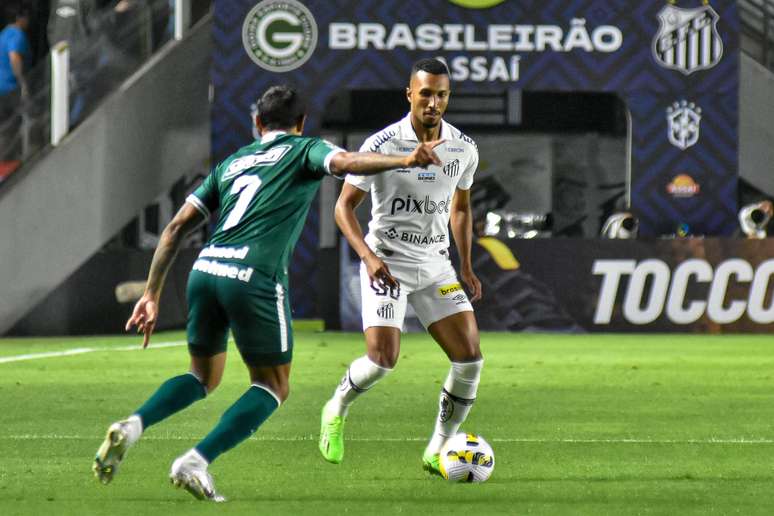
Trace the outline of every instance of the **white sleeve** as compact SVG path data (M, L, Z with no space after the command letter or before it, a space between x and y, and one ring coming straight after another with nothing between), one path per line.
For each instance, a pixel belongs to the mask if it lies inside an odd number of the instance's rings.
M471 156L467 167L463 173L457 185L458 189L466 190L470 189L473 183L473 178L478 166L479 161L478 150L474 145L470 145L471 151Z
M374 175L367 176L361 175L347 174L345 180L348 183L365 192L369 192L375 179ZM373 135L366 139L359 149L359 152L371 152L371 148L375 139L376 135ZM382 150L384 146L375 152L385 153Z

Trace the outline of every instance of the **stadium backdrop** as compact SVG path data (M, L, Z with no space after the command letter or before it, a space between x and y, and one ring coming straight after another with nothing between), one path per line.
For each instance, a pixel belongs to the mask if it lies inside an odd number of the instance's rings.
M643 2L630 0L438 0L419 2L392 0L262 0L222 0L215 3L212 132L213 161L218 161L253 139L250 114L255 97L273 83L288 83L300 86L309 98L308 134L318 133L326 104L341 89L403 89L411 63L419 57L438 56L449 62L457 92L502 92L511 88L539 91L589 91L617 93L630 111L631 163L631 206L641 219L640 235L646 237L674 232L675 221L687 222L696 234L731 236L737 227L739 28L736 2L696 0ZM546 257L566 253L585 256L588 270L579 271L575 285L559 285L542 277L540 283L562 289L588 287L589 309L569 313L564 309L558 328L661 330L667 329L706 330L706 325L668 319L665 308L652 325L623 315L626 298L633 307L635 294L615 296L609 324L600 324L596 313L605 279L604 272L593 273L591 265L616 246L579 240L554 244L547 240L535 248L509 241L515 256L543 251ZM316 284L307 280L318 275L318 212L313 208L293 259L292 278L295 316L318 316ZM620 273L619 289L629 289L629 277L645 277L640 309L648 307L659 280L652 271L630 268ZM658 257L665 244L640 242L628 259ZM690 284L709 284L705 272L686 274ZM710 328L731 329L737 321L750 321L746 312L736 321L712 323ZM744 327L752 332L763 329L772 322L759 318ZM697 244L672 241L667 254L684 246L694 253ZM625 257L632 244L624 243L613 255ZM679 264L665 258L670 277ZM752 283L743 276L731 276L731 281ZM674 195L681 187L697 195ZM528 272L531 277L548 272L543 269ZM708 308L695 321L707 317ZM498 292L500 299L512 293Z

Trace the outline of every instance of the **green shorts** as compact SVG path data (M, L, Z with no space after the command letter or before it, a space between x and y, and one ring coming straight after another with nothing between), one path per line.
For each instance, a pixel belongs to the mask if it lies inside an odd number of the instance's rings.
M189 309L187 323L187 338L191 355L207 357L226 351L229 327L232 332L238 349L245 363L257 366L267 366L284 364L291 362L293 343L289 302L285 286L264 275L238 264L219 263L216 269L208 265L208 261L199 259L188 277L187 298Z

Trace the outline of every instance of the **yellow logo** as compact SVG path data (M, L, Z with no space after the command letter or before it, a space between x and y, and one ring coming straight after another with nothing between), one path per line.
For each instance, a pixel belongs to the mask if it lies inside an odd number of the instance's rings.
M464 7L474 9L483 9L495 6L505 1L506 0L448 0L452 3Z
M440 295L445 296L448 294L462 290L461 284L457 283L456 284L452 284L439 287L439 291Z

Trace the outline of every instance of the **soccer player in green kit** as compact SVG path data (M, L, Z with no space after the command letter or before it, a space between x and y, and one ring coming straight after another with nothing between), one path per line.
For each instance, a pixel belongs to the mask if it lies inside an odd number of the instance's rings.
M320 138L301 136L306 112L300 95L288 86L269 87L259 100L256 123L262 138L243 148L218 165L197 190L192 193L164 231L151 263L146 289L126 325L127 330L134 326L144 334L143 348L147 346L157 320L158 304L165 277L184 236L207 220L211 212L220 209L214 233L192 267L187 290L189 309L187 328L190 372L168 379L141 407L125 420L112 424L96 455L92 470L105 485L111 481L128 448L137 442L144 430L199 400L218 386L225 366L228 329L232 331L238 349L249 371L251 386L223 415L219 422L203 440L172 463L170 481L202 500L222 501L206 468L212 461L250 436L286 400L293 344L290 315L287 266L321 179L327 174L343 177L346 173L368 175L396 168L441 164L433 149L441 140L421 144L408 156L347 152ZM377 281L391 282L387 274Z

